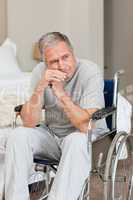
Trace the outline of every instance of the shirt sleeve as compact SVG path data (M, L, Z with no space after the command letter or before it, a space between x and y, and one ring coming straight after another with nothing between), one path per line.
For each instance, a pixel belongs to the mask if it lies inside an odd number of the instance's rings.
M31 97L34 91L37 86L37 85L40 80L42 76L42 74L45 68L45 66L43 62L39 62L41 63L37 64L37 66L33 69L31 78L30 87L30 95Z
M87 81L84 87L84 90L80 100L80 106L85 109L94 108L100 108L104 107L104 97L103 92L104 84L102 75L99 70L99 72L93 74Z

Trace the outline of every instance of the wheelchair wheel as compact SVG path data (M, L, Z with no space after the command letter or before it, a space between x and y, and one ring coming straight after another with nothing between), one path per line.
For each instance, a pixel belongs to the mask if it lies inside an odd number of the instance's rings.
M30 184L29 185L30 199L33 200L43 200L47 199L49 191L50 191L50 189L52 182L52 178L50 178L50 172L49 168L45 166L37 165L37 172L33 175L32 179L32 183Z
M46 194L46 186L45 181L39 181L34 183L33 183L29 185L30 197L31 200L37 200L46 199L47 195Z
M125 199L130 200L131 200L131 197L133 197L133 158L133 136L129 136L129 135L123 138L122 139L120 145L119 145L117 150L117 154L114 160L114 162L112 168L112 196L115 200L117 198L125 200Z
M133 165L133 138L126 133L124 132L119 132L121 133L117 133L113 140L108 153L105 169L104 178L104 199L106 200L110 200L119 199L124 200L126 199L131 200L132 187ZM127 157L122 160L119 160L121 156L122 149L124 144L128 147L127 150ZM121 141L118 145L118 140L119 142L121 137Z
M89 195L90 183L90 175L85 181L81 191L80 195L77 200L85 200L89 199Z

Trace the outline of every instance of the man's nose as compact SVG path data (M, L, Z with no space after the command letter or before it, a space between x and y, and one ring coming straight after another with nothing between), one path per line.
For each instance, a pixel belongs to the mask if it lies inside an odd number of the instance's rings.
M58 68L60 69L64 69L65 65L64 67L64 63L62 59L60 59L58 63Z

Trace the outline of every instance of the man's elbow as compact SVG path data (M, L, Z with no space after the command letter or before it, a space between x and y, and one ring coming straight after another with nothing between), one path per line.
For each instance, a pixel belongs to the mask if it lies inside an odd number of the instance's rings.
M23 122L23 126L29 128L35 128L36 126L36 124L27 122Z
M84 133L88 133L88 131L95 128L95 123L89 120L90 121L87 121L78 125L80 126L78 127L80 131Z
M78 129L81 131L79 132L86 133L87 133L88 127L88 123L90 122L86 121L88 122L80 123L79 122Z
M24 118L22 118L23 124L24 127L35 128L38 123L37 124L38 120L31 118L31 116Z

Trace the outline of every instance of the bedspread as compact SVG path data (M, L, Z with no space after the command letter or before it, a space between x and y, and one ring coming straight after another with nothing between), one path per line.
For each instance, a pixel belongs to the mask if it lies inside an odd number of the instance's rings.
M7 127L12 125L13 118L14 114L14 108L16 105L23 104L29 97L29 89L31 74L29 73L21 73L23 74L17 77L12 77L8 78L4 77L0 77L0 127ZM17 123L21 123L20 119Z

